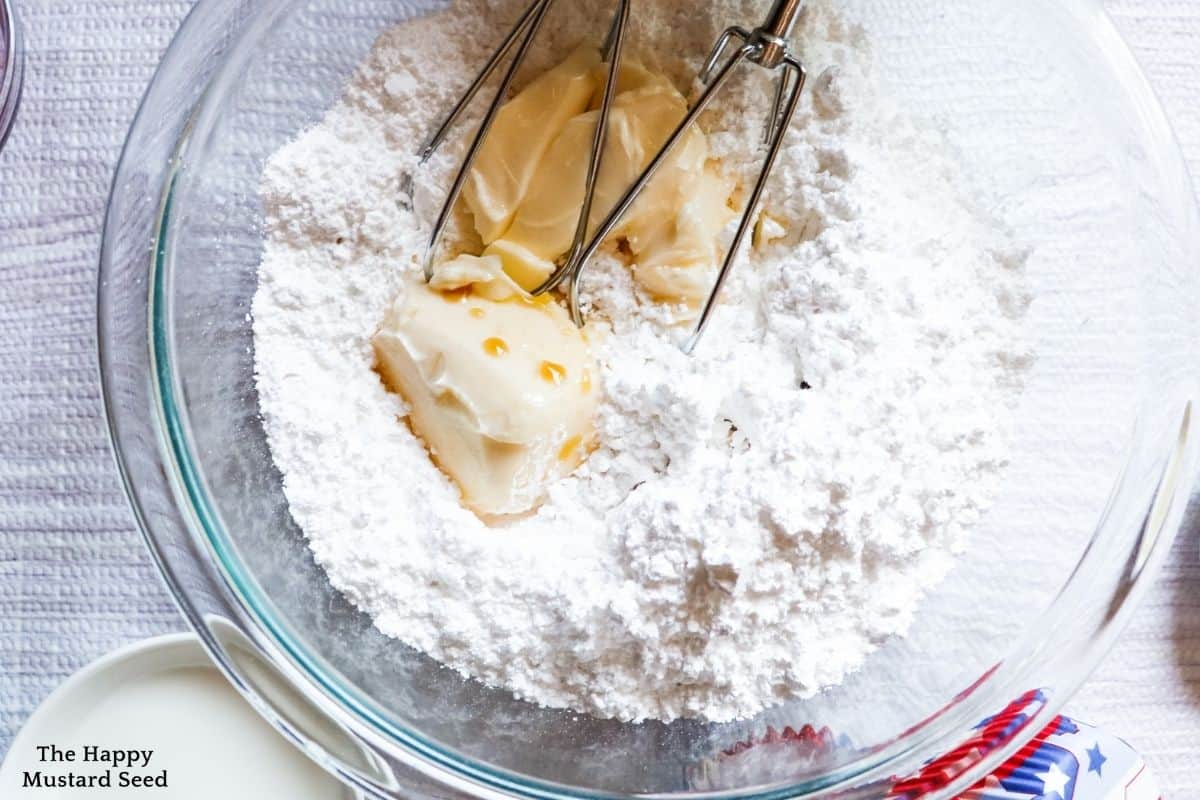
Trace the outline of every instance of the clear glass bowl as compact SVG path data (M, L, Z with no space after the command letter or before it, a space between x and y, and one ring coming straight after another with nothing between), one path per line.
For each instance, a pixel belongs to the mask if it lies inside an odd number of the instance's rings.
M0 0L0 149L4 145L15 121L23 83L23 53L19 25L10 0Z
M1186 170L1165 119L1130 55L1097 4L1083 0L847 1L848 11L874 31L893 95L916 112L941 119L988 203L1031 249L1030 278L1037 296L1028 324L1039 359L1021 406L1007 485L950 579L932 591L909 638L889 642L843 685L739 723L715 725L689 721L628 725L535 707L465 679L378 632L328 585L292 520L260 426L253 375L249 311L261 246L258 180L265 157L321 116L384 25L437 7L422 0L200 1L180 29L142 103L116 173L104 233L99 292L100 362L111 431L125 485L151 550L181 607L216 659L252 702L321 764L380 796L576 797L703 793L734 797L880 796L900 776L966 740L979 720L1009 706L1014 721L946 770L927 796L951 796L1008 755L1049 720L1113 642L1176 530L1195 468L1198 444L1189 419L1200 370L1196 211ZM831 728L832 736L771 737L767 729Z

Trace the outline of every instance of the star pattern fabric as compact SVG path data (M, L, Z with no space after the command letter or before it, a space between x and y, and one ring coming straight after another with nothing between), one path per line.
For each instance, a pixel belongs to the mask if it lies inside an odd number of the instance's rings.
M1102 772L1102 768L1107 759L1101 752L1099 743L1098 742L1092 747L1086 750L1089 759L1088 772L1094 772L1098 776L1103 777Z
M1043 796L1050 800L1069 800L1066 793L1067 786L1070 781L1070 776L1061 769L1057 763L1051 763L1046 771L1038 775L1043 784Z
M1128 743L1090 725L1059 715L1019 748L1008 760L959 796L956 800L1097 800L1120 797L1126 800L1164 800L1156 780L1144 761ZM1016 734L1031 720L1031 714L1047 701L1048 694L1034 689L1020 696L996 714L984 719L972 729L969 737L959 747L927 762L918 773L894 782L888 797L906 800L924 796L945 787Z

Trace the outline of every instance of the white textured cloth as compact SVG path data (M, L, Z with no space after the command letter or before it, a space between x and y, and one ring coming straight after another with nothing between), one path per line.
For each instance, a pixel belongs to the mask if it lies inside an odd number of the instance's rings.
M129 122L163 49L191 3L180 0L16 0L26 36L26 89L16 128L0 157L0 756L35 705L73 670L122 643L183 627L134 530L107 448L94 365L94 292L101 223L109 181ZM1068 708L1068 713L1106 727L1138 748L1160 777L1165 797L1200 797L1200 542L1200 505L1193 504L1191 520L1175 545L1169 565L1113 653ZM1195 0L1115 0L1107 4L1153 81L1174 124L1194 174L1200 175L1200 3Z
M1159 778L1164 798L1200 798L1200 556L1200 495L1194 496L1189 513L1164 570L1114 650L1068 706L1067 712L1111 731L1139 749ZM1112 0L1105 4L1147 73L1172 122L1193 176L1200 176L1200 3L1195 0Z
M162 52L190 3L159 0L102 0L95 2L16 0L27 53L24 94L14 130L0 155L0 754L37 703L62 680L85 663L125 642L184 627L133 526L107 445L94 356L96 270L103 213L112 173L135 108Z

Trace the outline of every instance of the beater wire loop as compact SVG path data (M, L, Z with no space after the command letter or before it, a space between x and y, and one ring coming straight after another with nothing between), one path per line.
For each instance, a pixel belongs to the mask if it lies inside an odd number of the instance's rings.
M684 353L692 354L710 320L721 290L746 234L754 219L766 183L798 105L806 78L806 72L801 62L787 55L782 62L782 73L778 80L778 87L790 87L785 96L782 88L776 93L780 101L786 96L779 113L773 113L768 127L772 129L767 146L764 162L744 209L733 239L728 248L713 287L704 302L692 332L683 345Z
M764 160L713 285L700 308L695 327L681 348L690 355L709 323L722 288L755 217L765 187L799 103L807 76L803 64L789 52L788 40L801 12L802 0L775 0L763 24L751 30L735 25L724 30L714 44L699 74L704 90L647 165L592 232L590 220L609 125L632 0L619 0L602 49L608 70L590 151L583 199L570 250L548 278L532 291L537 296L567 283L566 292L571 317L577 326L583 325L579 288L584 268L630 208L740 64L748 61L778 75L763 134ZM446 225L481 147L554 0L535 0L525 11L420 153L423 164L444 141L450 129L513 48L517 50L484 116L438 216L425 253L424 268L426 281L432 277L432 265Z
M620 0L604 47L608 68L602 100L593 137L585 185L585 192L570 251L566 259L567 264L575 260L585 244L603 151L608 132L608 118L615 94L626 29L630 10L630 0Z
M554 0L537 0L522 17L473 84L473 91L477 91L499 64L505 54L524 29L516 53L498 88L479 128L456 175L448 196L441 209L426 249L424 261L424 275L426 282L432 278L433 264L442 235L480 149L506 97L513 80L546 16ZM448 129L454 118L460 114L470 99L469 95L458 104L441 128ZM444 139L445 133L439 131L426 149L435 148Z
M474 79L464 94L455 105L430 139L420 152L420 163L425 163L438 148L446 137L452 127L510 50L539 8L546 4L546 0L538 0L526 9L503 41Z

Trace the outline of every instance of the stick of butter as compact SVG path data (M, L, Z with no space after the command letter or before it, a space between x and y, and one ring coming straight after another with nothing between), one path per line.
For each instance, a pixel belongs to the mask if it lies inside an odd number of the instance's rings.
M502 257L507 273L527 290L537 286L554 270L554 261L566 253L572 244L584 195L589 156L599 112L591 111L572 118L547 151L533 177L528 192L507 232L484 251ZM614 98L589 224L597 225L647 164L686 113L686 100L670 85L654 84L623 93ZM675 198L677 192L666 186L671 179L660 173L622 222L622 227L641 213L657 214L665 211L647 195ZM678 178L684 173L664 167L664 171ZM703 138L694 128L688 139ZM684 148L683 144L673 155L673 161Z
M639 224L625 233L635 258L634 277L651 294L664 299L693 303L702 300L711 290L722 254L717 235L736 214L726 202L734 188L732 181L701 161L701 166L678 184L682 192L673 211L635 217Z
M600 112L588 112L570 120L546 153L529 184L529 191L507 232L484 251L503 258L505 271L526 289L533 289L554 270L554 261L570 249L583 202L584 182L587 178L589 152ZM689 108L678 91L662 86L651 86L616 96L608 120L608 132L589 223L598 224L654 155ZM640 203L636 206L651 212L661 212L652 204ZM657 177L653 184L663 184Z
M566 60L537 78L501 107L480 149L463 187L462 198L473 215L476 229L486 246L506 231L527 192L534 172L551 143L571 118L586 110L595 91L595 68L600 62L599 52L592 46L579 46Z
M395 301L373 339L378 369L386 385L408 400L412 429L425 441L435 462L459 485L466 505L481 515L515 514L533 509L541 500L548 482L569 474L583 461L593 443L598 390L593 384L596 368L585 339L559 305L532 298L506 276L498 258L463 255L439 266L429 285L413 280Z
M697 126L691 128L612 233L626 240L633 255L634 277L652 294L666 300L694 303L707 295L720 260L719 233L733 216L726 202L735 187L708 163L707 139ZM541 284L571 247L583 201L590 150L599 114L596 109L606 74L604 64L593 68L597 89L589 110L568 120L539 161L508 229L485 248L484 254L500 256L507 274L528 291ZM626 59L621 63L589 223L596 227L658 151L686 113L687 101L664 76L651 72L636 61Z

